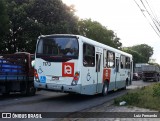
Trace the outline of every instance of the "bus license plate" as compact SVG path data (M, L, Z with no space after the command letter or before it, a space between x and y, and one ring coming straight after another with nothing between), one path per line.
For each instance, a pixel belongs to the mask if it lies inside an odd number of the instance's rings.
M52 77L52 80L59 80L59 77Z

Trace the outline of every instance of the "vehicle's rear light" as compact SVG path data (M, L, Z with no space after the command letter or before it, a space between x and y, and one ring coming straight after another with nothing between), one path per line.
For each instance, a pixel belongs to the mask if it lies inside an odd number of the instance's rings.
M78 72L76 72L73 78L71 85L77 85L80 75L80 73Z
M38 74L36 69L34 69L34 76L36 81L39 82L39 79Z

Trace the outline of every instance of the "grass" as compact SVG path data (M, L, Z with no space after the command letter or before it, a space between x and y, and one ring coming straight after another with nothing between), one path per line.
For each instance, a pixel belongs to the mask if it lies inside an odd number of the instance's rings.
M129 92L121 97L115 99L114 102L115 105L119 105L120 102L125 101L126 101L126 105L132 106L136 106L142 108L153 109L159 111L160 111L160 83L158 83L148 86L144 87L129 91Z

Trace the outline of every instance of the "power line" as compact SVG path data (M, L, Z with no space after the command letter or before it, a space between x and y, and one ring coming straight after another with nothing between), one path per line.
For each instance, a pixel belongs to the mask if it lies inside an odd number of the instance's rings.
M157 26L157 21L155 17L154 19L154 14L152 17L152 13L151 15L148 10L142 0L140 0L146 11L154 24L158 31L159 33L160 31L159 26ZM155 22L156 20L156 24Z
M158 22L155 23L155 21L158 21L154 19L156 18L152 17L152 16L147 9L145 5L142 0L140 0L142 4L145 9L145 10L148 14L156 28L156 30L160 33L159 27L158 27L156 23Z
M152 28L160 38L160 31L156 23L154 21L154 19L156 20L157 23L157 19L155 19L155 17L152 17L152 15L151 15L144 4L142 0L140 0L143 6L145 8L145 11L146 11L154 24L154 26L151 23L145 14L144 14L144 10L140 7L140 5L136 2L136 0L133 1L136 3L136 5L138 6L143 15L147 20L148 22ZM156 26L154 27L154 26ZM156 29L155 28L156 27ZM157 31L159 31L157 32ZM147 2L148 3L148 2ZM149 5L149 4L148 4ZM159 22L159 21L158 21Z
M160 23L155 13L151 8L147 0L144 1L147 3L147 4L152 14L156 21L159 26L160 26Z

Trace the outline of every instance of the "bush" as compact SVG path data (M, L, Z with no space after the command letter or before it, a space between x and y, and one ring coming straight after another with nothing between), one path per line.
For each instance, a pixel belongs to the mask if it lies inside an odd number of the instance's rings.
M159 84L155 84L153 87L153 96L156 97L160 97L160 82Z
M119 105L120 102L125 101L127 105L134 106L142 108L154 109L155 110L160 111L160 102L159 104L160 96L160 83L156 83L156 84L151 85L144 87L143 87L139 89L131 90L126 94L121 97L115 99L114 102L115 105Z
M115 104L118 105L119 105L120 102L125 101L126 101L127 105L131 105L139 102L139 93L135 92L130 92L132 93L127 93L127 94L119 98L116 98L114 101Z

